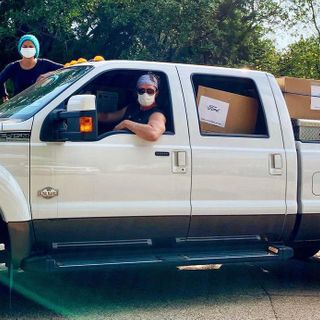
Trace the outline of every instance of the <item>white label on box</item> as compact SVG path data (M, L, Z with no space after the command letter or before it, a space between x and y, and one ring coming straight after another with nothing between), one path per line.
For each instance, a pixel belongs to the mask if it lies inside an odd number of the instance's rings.
M311 86L311 96L318 97L320 97L320 85L314 85L316 84L312 85Z
M311 110L320 110L320 97L313 97L312 95L311 100Z
M229 103L227 103L223 101L211 98L205 96L201 96L199 104L199 111L200 121L211 124L221 127L225 127L225 125L229 108Z

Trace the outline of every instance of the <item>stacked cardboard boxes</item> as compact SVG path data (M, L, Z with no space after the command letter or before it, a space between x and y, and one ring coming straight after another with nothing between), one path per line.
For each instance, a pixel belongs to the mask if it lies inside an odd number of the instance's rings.
M314 80L304 79L289 77L283 77L277 79L279 85L283 93L291 118L296 119L307 119L320 120L320 81Z
M258 104L256 99L224 91L218 90L202 86L198 86L197 101L200 124L201 132L204 133L216 133L251 134L255 132L258 109Z

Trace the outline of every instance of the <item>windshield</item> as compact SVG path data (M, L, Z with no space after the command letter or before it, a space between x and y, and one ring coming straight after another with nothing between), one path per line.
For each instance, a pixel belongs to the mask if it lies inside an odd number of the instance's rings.
M12 98L0 106L0 119L18 119L23 121L31 117L57 96L63 91L87 73L93 66L77 66L75 67L61 69L52 73L47 77L37 82L22 92Z

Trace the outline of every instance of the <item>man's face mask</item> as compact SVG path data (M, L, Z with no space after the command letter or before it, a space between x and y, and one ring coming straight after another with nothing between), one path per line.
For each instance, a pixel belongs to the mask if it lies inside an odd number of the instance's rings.
M150 88L146 89L142 88L138 88L138 101L140 105L145 107L150 106L155 102L155 98L156 92L154 89Z
M34 48L21 48L20 52L23 57L27 58L31 58L35 56L36 54L36 49Z

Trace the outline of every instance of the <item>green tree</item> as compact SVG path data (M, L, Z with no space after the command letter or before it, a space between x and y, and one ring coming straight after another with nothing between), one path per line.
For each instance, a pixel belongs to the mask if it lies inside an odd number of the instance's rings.
M0 12L2 19L0 23L0 43L4 49L0 56L3 65L18 56L16 49L17 38L26 32L34 33L41 42L43 56L62 62L82 56L89 58L100 53L109 59L138 59L185 62L230 66L246 66L273 71L277 56L271 41L263 40L268 28L283 19L283 12L275 0L166 0L160 1L146 0L45 0L41 1L29 0L1 0L0 5Z
M280 8L271 1L199 0L173 0L157 1L153 0L143 1L123 0L119 1L102 1L103 5L98 10L95 28L91 30L90 48L94 47L100 52L104 51L106 55L112 58L126 58L173 61L225 65L231 66L248 61L252 51L257 49L256 43L260 41L267 30L262 24L272 21L281 14Z
M290 45L288 49L283 53L279 64L280 74L290 76L306 78L320 79L320 74L319 43L317 37L310 37L312 38L304 39L302 38L294 44Z
M45 56L49 55L51 59L56 59L62 61L71 57L73 52L74 42L77 37L77 29L79 23L86 23L86 21L95 10L96 1L85 0L79 5L79 1L73 0L46 0L42 1L28 0L2 0L0 3L0 13L1 17L0 28L0 45L6 50L1 53L1 62L6 61L8 57L19 58L16 48L17 42L20 36L27 33L33 33L38 37L41 44L41 52Z
M283 51L279 64L279 72L283 75L289 75L298 77L313 78L320 79L320 4L319 0L289 0L284 3L288 14L286 21L288 32L295 36L300 35L300 39L298 40Z
M320 43L320 4L319 0L288 0L287 10L290 12L291 22L288 26L293 27L298 24L303 25L307 28L309 32L313 30L313 35L317 37ZM294 29L295 33L298 30Z

